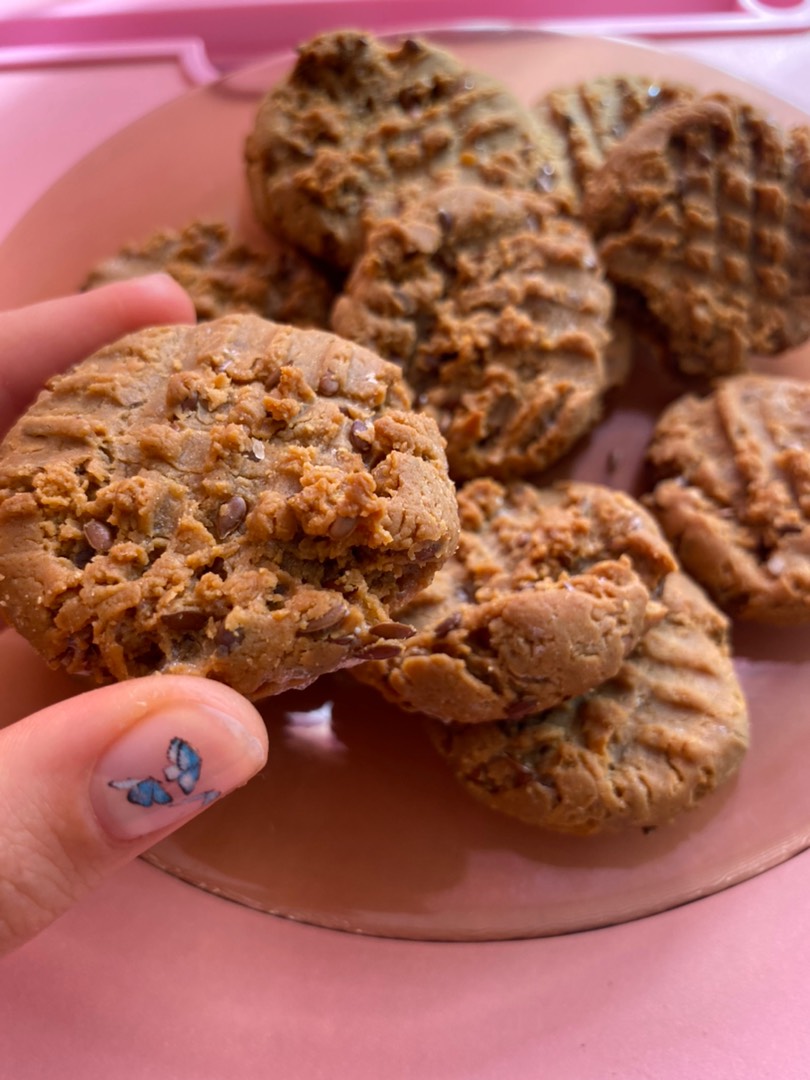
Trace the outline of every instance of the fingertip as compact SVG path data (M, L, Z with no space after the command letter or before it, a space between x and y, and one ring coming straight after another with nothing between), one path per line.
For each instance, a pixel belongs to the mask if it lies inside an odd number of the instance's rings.
M167 273L157 273L133 280L133 284L138 288L142 302L162 313L162 321L176 323L196 323L195 308L188 294L178 282Z
M0 955L34 935L110 873L255 776L267 759L267 733L255 706L228 687L199 678L155 675L95 689L58 703L0 732L0 851L3 855L3 879L0 883Z
M256 707L245 697L223 683L197 676L153 674L92 689L78 696L64 700L44 711L53 716L58 715L61 725L83 732L82 738L76 740L77 745L83 744L92 756L153 713L181 708L209 714L215 713L234 729L238 726L242 731L258 770L267 761L268 741L266 726Z
M196 323L196 312L191 299L179 283L166 273L156 273L103 286L94 291L101 301L109 305L119 313L121 331L126 332L154 325L191 324Z
M260 715L248 701L228 688L199 678L180 679L159 676L141 680L142 697L133 701L137 718L110 742L95 763L89 791L94 814L104 833L115 841L131 841L172 830L216 800L248 782L264 766L267 756L267 735Z
M193 706L214 711L224 718L228 718L240 727L254 745L257 759L257 771L266 763L268 751L268 737L265 722L255 706L244 696L225 684L210 679L193 676L159 674L117 685L125 687L145 687L148 691L150 700L186 702Z

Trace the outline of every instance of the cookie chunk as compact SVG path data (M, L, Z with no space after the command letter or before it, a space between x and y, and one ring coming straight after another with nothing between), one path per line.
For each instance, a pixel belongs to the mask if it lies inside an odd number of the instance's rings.
M190 294L199 320L210 320L234 313L253 313L269 320L303 327L326 328L334 291L326 276L306 257L285 241L268 238L266 251L258 251L234 239L228 227L221 223L194 222L181 230L161 230L142 243L127 245L116 255L102 262L92 271L84 285L85 289L160 271L170 274Z
M647 456L659 480L648 500L686 568L707 589L719 605L734 616L768 623L793 624L810 622L810 382L775 377L746 375L721 380L708 398L682 397L660 417Z
M690 100L696 96L696 92L688 86L642 76L626 75L613 75L594 78L572 87L556 89L545 95L532 110L554 149L558 185L573 193L573 208L578 207L591 177L602 167L607 154L641 122L663 107Z
M729 656L727 622L687 576L677 573L666 578L663 593L666 617L648 631L614 677L593 691L552 710L519 721L463 726L431 725L433 741L467 791L489 806L532 825L566 833L589 834L619 827L656 827L693 807L735 773L747 749L749 733L746 705Z
M451 474L460 480L485 474L507 478L539 472L564 454L598 419L607 379L604 361L612 299L588 235L579 224L561 215L553 201L528 193L502 193L462 185L433 192L372 231L365 249L332 313L332 329L399 363L417 395L418 406L434 416L447 440Z
M376 220L396 213L411 193L459 180L494 187L534 188L548 160L543 133L530 114L508 91L482 73L466 71L455 57L425 42L409 39L396 44L384 43L367 34L343 31L321 35L299 49L298 61L287 80L272 90L261 105L246 147L247 175L258 219L313 255L348 270L361 252L365 231Z
M399 370L370 352L327 333L275 325L253 316L230 316L207 324L144 330L107 347L52 382L0 447L0 605L8 619L53 664L106 681L157 672L209 675L254 698L306 684L361 657L387 656L396 645L385 638L390 609L424 587L457 543L457 509L439 434L431 418L412 413Z
M461 534L458 551L438 573L430 587L397 612L399 622L415 631L396 658L362 665L353 672L398 705L448 721L470 724L526 715L588 690L615 674L646 628L664 614L655 597L660 580L675 568L673 556L651 517L627 495L598 485L570 483L543 490L519 482L505 488L489 478L471 482L459 491Z
M729 374L744 369L751 353L770 355L798 344L810 336L810 128L796 128L786 134L745 102L719 95L668 108L642 124L611 152L586 196L583 213L596 234L608 277L641 291L656 318L666 327L670 347L684 372L696 374Z

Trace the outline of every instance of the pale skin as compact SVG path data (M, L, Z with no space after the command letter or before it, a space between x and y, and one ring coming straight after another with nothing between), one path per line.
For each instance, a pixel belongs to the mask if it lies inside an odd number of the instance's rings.
M181 714L192 719L213 710L240 731L241 742L227 747L229 787L244 783L265 763L267 746L264 724L253 706L226 686L188 677L156 676L86 691L43 709L0 729L0 956L23 944L50 924L100 882L174 829L173 823L132 839L120 839L99 819L90 796L91 776L111 744L154 714ZM4 435L47 378L129 332L151 325L194 322L193 306L181 288L162 274L0 314L0 435ZM22 648L10 629L0 632L0 650ZM22 678L32 678L30 669L10 665ZM14 718L0 713L0 725ZM194 803L195 814L204 804Z

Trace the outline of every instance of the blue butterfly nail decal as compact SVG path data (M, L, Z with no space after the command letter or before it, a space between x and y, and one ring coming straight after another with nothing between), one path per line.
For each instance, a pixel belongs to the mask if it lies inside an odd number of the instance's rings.
M163 786L160 781L151 776L142 780L129 779L109 782L109 786L119 790L127 790L127 801L136 805L147 807L157 804L165 805L173 802L172 796Z
M167 754L170 764L163 769L164 774L167 781L176 781L183 792L188 795L193 791L200 778L202 762L200 755L190 744L175 736L170 742Z
M219 790L211 789L192 795L201 775L202 759L198 751L182 738L175 737L170 740L166 754L169 764L162 768L166 783L176 783L186 798L176 800L161 781L151 775L141 780L133 778L109 781L108 786L117 790L127 791L127 802L146 808L156 805L179 807L198 800L205 807L221 795Z

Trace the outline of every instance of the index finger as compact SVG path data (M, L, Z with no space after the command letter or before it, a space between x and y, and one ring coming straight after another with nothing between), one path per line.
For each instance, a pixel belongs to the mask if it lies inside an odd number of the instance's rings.
M91 354L101 347L130 332L148 326L195 322L194 307L184 290L168 275L158 274L105 286L86 293L52 300L0 314L0 435L4 434L23 410L28 406L48 378Z

